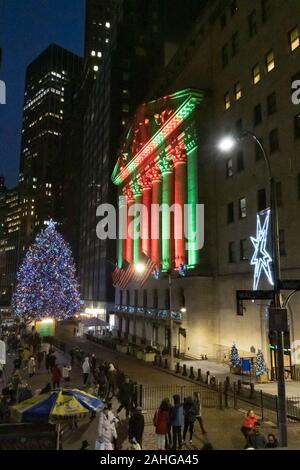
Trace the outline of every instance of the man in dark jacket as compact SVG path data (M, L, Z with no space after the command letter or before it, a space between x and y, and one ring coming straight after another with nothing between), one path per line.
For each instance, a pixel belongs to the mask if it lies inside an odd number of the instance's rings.
M253 431L250 432L248 436L248 441L247 446L256 449L261 449L265 448L267 443L266 440L265 436L262 434L260 432L259 426L256 425L253 430Z
M189 429L190 437L190 444L192 444L192 440L194 428L194 424L196 420L197 414L195 403L192 397L191 396L186 398L183 406L184 412L184 428L183 439L185 443L185 441L187 432Z
M130 441L135 438L135 439L140 445L142 448L142 442L145 422L144 421L144 417L142 413L142 408L138 406L135 410L131 416L129 420L129 426L128 435L129 441Z
M117 411L118 415L122 409L125 408L126 410L126 417L128 417L130 413L131 403L132 403L133 391L133 385L130 381L129 377L126 377L125 381L121 386L119 392L119 399L120 405Z

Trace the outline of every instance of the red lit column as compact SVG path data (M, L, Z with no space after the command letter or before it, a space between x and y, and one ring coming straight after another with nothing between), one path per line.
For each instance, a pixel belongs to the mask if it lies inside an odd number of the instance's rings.
M132 184L132 188L135 206L134 215L132 218L134 225L134 232L135 236L133 240L133 261L136 265L139 262L141 253L141 230L142 210L141 213L139 207L142 203L142 189L137 179L135 179Z
M173 160L175 170L175 174L174 178L175 182L174 200L176 207L174 215L174 236L175 258L175 267L179 268L181 264L186 264L185 236L184 235L184 206L186 203L187 194L186 189L187 167L187 157L184 149L180 148L180 146L176 146L172 151L171 155Z
M158 265L160 264L160 214L158 210L154 210L154 205L161 205L161 175L159 167L155 165L151 170L150 174L152 181L152 197L151 220L151 257L152 261Z
M151 213L152 191L152 183L150 175L142 175L139 181L142 188L142 202L143 206L142 221L142 237L141 248L142 252L149 257L151 257Z
M128 263L132 263L133 259L133 241L128 230L129 226L132 222L133 221L133 217L128 215L127 220L127 230L126 249L125 254L126 254L125 258ZM134 202L133 194L132 189L128 186L126 186L123 191L123 193L127 198L127 208L129 214L129 209Z

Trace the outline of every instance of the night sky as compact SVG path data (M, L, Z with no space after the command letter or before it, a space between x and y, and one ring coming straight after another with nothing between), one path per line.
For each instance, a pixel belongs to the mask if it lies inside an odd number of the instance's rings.
M84 0L0 0L0 46L2 50L2 64L0 70L0 79L5 81L7 89L7 105L0 105L0 174L4 174L8 186L11 187L17 184L20 153L22 114L25 74L26 66L39 55L50 43L54 42L79 55L83 55L84 21Z

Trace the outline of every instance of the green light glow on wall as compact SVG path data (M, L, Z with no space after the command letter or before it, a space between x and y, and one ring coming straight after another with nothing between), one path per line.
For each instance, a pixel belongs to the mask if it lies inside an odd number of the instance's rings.
M197 247L197 238L196 234L197 226L197 219L196 206L198 202L198 175L197 152L197 147L193 147L195 148L189 152L187 163L187 175L188 197L189 210L188 211L188 241L190 245L190 249L188 251L188 266L192 267L196 266L199 262L199 250Z

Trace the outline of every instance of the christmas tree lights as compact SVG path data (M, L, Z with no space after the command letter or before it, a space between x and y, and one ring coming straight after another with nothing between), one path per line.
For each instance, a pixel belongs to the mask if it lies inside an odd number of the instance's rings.
M38 318L49 318L63 319L75 314L79 311L80 305L80 300L79 287L76 278L76 271L70 247L56 230L54 221L50 220L47 227L38 234L33 244L27 252L19 270L17 274L17 284L12 301L12 307L16 315Z

